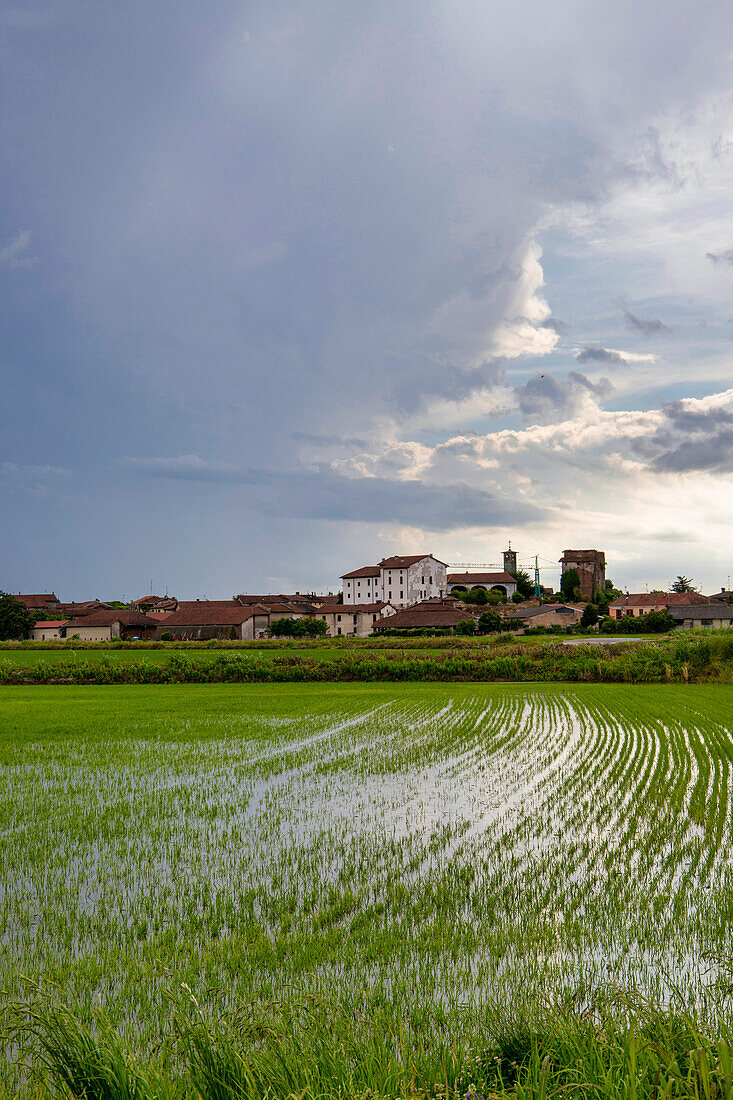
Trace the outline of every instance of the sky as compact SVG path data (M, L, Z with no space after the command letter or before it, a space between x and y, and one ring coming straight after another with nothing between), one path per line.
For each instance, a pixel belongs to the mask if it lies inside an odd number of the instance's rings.
M665 587L681 572L706 592L729 586L733 557L733 29L728 3L673 0L512 0L315 0L204 4L203 0L0 0L0 589L56 592L61 599L135 598L151 590L186 597L226 598L238 592L336 591L341 573L394 553L429 552L447 562L499 562L509 540L524 563L539 555L543 582L556 587L565 548L604 549L610 579L631 591Z

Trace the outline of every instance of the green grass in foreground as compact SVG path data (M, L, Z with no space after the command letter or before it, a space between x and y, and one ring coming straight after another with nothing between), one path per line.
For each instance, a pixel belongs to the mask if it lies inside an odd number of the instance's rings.
M64 1069L78 1096L163 1096L182 1090L193 1096L345 1096L493 1092L519 1095L730 1096L728 964L733 905L731 784L733 689L723 686L374 685L263 685L0 689L0 974L10 1051L23 1051L51 1084ZM57 984L54 996L27 985L23 977ZM19 1082L9 1057L3 1075L8 1092Z

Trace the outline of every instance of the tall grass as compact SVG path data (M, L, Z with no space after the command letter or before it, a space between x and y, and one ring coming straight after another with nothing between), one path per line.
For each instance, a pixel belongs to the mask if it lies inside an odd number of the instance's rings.
M366 1015L359 1005L311 1000L308 1004L252 1006L216 1015L204 1013L190 991L175 1002L158 1057L143 1065L128 1053L106 1016L97 1009L85 1023L57 999L37 988L35 1001L10 1005L5 1014L5 1037L20 1046L26 1060L23 1072L5 1076L6 1091L29 1097L65 1095L85 1100L167 1100L174 1097L201 1100L272 1100L415 1097L448 1100L485 1100L489 1097L542 1100L552 1097L603 1097L612 1100L731 1100L733 1096L733 1045L729 1019L710 1026L683 1007L658 1006L628 992L606 989L565 1002L509 1009L494 1005L466 1011L454 1031L438 1005L424 1009L419 1027L409 1022L409 1014L386 1009Z

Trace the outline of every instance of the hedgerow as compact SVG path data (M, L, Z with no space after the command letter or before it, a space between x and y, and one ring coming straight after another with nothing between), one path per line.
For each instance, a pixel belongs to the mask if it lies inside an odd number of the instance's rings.
M173 652L168 662L89 660L81 655L60 665L41 661L26 667L0 660L0 684L171 684L186 683L459 681L472 682L511 681L617 682L644 683L720 681L733 683L733 632L717 633L704 636L676 635L669 638L635 644L582 644L570 648L559 643L540 646L515 642L491 647L454 647L444 652L425 654L400 651L345 651L343 656L326 661L298 654L212 653L211 659L191 658L184 652Z

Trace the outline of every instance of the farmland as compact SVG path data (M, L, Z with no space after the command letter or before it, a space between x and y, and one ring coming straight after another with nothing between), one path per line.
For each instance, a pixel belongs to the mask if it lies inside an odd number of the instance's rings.
M395 639L389 647L381 639L368 646L371 639L327 644L319 643L307 648L269 648L266 643L232 645L212 643L182 649L117 646L38 648L18 645L0 650L0 685L197 683L447 681L454 682L531 681L666 682L710 682L733 683L733 631L707 631L703 636L681 631L671 636L641 640L589 638L563 639L534 637L518 639L501 635L474 643L465 639Z
M731 688L723 685L249 685L0 688L0 921L5 949L0 960L0 982L10 999L28 996L19 975L58 983L61 997L83 1017L99 1002L128 1048L163 1075L175 1075L172 995L190 987L207 1019L241 1009L267 1033L300 1005L311 1023L293 1023L304 1067L313 1055L314 1019L348 1020L353 1052L369 1050L375 1060L359 1087L392 1091L464 1080L480 1020L483 1039L502 1013L540 1018L548 1002L570 997L583 1001L610 984L662 1005L672 1002L723 1029L733 904ZM382 1037L379 1059L371 1045L377 1030ZM441 1036L450 1036L451 1072Z

